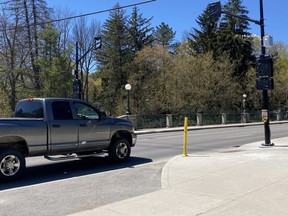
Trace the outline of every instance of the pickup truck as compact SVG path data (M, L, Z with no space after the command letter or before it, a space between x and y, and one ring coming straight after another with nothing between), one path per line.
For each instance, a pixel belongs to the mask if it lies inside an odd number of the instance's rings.
M30 98L18 101L15 111L15 117L9 118L0 118L0 181L13 180L17 178L24 172L26 163L24 158L35 156L43 156L47 159L52 160L58 160L91 157L103 152L108 154L111 159L115 162L124 162L129 158L131 151L131 147L135 146L136 138L133 125L130 121L122 119L109 117L103 112L86 102L78 99L56 98Z

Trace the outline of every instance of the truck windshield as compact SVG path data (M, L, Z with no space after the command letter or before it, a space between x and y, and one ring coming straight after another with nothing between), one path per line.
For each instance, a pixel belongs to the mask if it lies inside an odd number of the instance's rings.
M19 102L16 108L15 113L15 117L32 118L44 118L43 110L43 106L41 101L23 101Z

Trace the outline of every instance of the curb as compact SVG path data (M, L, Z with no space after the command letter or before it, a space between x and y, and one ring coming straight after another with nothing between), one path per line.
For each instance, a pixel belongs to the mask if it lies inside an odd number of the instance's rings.
M254 123L242 123L234 124L216 125L198 126L190 126L186 129L191 130L198 130L209 129L222 128L239 127L243 127L264 125L265 124L261 122L258 122ZM183 131L184 130L184 126L182 127L164 128L155 128L147 129L135 130L135 134L139 135L146 134L158 133L171 132ZM288 123L288 121L272 121L274 122L270 122L270 124L284 124Z

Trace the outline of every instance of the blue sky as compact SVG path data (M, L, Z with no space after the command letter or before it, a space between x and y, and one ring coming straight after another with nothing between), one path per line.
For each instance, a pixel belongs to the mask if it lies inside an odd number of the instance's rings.
M176 33L176 39L179 40L183 39L184 32L190 32L192 28L199 28L195 20L198 16L202 14L208 4L218 0L156 0L156 1L138 6L144 18L149 18L153 17L151 23L153 26L157 26L162 22L168 24ZM288 0L263 0L265 24L265 33L273 37L273 42L282 42L288 45L288 18L286 17L288 5ZM48 6L53 7L67 8L76 14L81 14L110 9L114 7L117 2L122 6L128 5L136 3L144 2L147 0L46 0ZM259 20L260 18L260 0L242 0L243 4L249 12L248 16L252 19ZM89 16L89 19L95 19L101 23L104 23L108 16L108 12ZM250 22L251 33L260 35L260 26ZM131 9L127 8L125 10L128 16L131 14ZM221 4L224 5L229 0L221 0Z

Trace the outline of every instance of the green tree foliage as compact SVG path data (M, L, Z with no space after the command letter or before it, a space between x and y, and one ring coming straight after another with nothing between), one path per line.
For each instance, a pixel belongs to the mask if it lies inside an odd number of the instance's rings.
M234 67L229 61L225 55L218 58L221 60L214 60L211 53L194 56L182 54L176 56L173 70L173 74L170 75L177 78L170 84L172 95L174 95L173 102L174 111L191 112L224 112L233 110L237 110L239 105L238 98L237 84L231 75Z
M281 43L277 43L279 44L274 45L271 51L275 54L274 63L274 85L275 87L273 91L271 91L271 108L274 109L288 108L288 49Z
M5 84L3 85L5 90L9 96L11 110L14 109L16 102L18 99L18 92L22 92L22 88L33 90L34 87L38 90L33 93L37 94L41 88L40 77L40 69L37 63L37 58L39 54L39 30L43 29L43 25L39 25L44 21L49 20L49 9L46 5L45 1L41 0L10 0L1 4L2 9L1 20L1 34L3 34L1 40L1 52L5 60L4 72L7 78L3 80Z
M99 99L102 103L103 107L112 114L114 114L113 107L118 103L121 98L121 91L127 82L128 76L128 72L125 67L131 59L131 50L129 46L129 42L127 39L129 35L127 27L127 17L124 10L119 8L118 3L115 7L116 10L110 11L108 20L104 23L102 28L101 35L103 43L101 50L97 54L97 59L100 65L99 68L99 76L101 77L103 84L103 91Z
M44 23L51 19L50 16L50 9L48 8L45 0L23 0L21 5L17 0L14 3L16 7L22 8L24 22L26 33L26 41L28 46L31 65L31 68L33 72L33 82L34 86L37 90L41 90L41 83L40 78L41 68L37 64L37 60L39 53L39 32L46 27Z
M136 52L140 50L146 46L147 45L152 44L153 37L152 36L152 32L153 28L149 26L151 26L151 22L152 18L148 19L147 18L143 18L143 14L139 13L139 9L136 7L134 7L130 18L128 21L128 26L129 40L131 44L130 46L131 46L132 51Z
M167 83L164 81L169 78L169 73L171 66L171 56L167 50L167 49L161 46L157 46L153 47L147 47L142 50L138 52L133 63L134 67L134 71L130 77L129 82L132 86L133 89L132 94L133 110L137 113L150 113L154 112L159 113L168 112L169 108L169 94L167 91Z
M160 46L148 47L139 52L134 62L137 67L137 72L134 72L129 81L133 87L132 95L133 107L134 111L141 113L165 113L194 112L222 112L226 111L237 110L241 104L237 84L231 75L234 67L230 62L225 55L221 57L221 61L217 61L213 59L212 55L208 53L197 56L188 55L183 52L179 52L172 57L166 49Z
M196 19L196 21L200 28L200 30L193 28L194 33L190 33L190 37L188 37L189 44L192 54L199 54L216 51L217 47L217 28L218 20L212 21L209 17L209 12L207 7L204 12Z
M156 26L156 29L154 33L154 39L155 43L164 47L173 47L174 44L173 43L175 39L176 32L167 24L163 22L158 26Z
M226 53L228 54L229 58L235 65L235 67L233 75L237 77L240 83L245 79L245 75L247 71L251 65L255 60L253 53L252 42L248 32L249 28L249 21L229 15L225 14L220 22L220 30L218 33L217 54ZM244 6L242 6L242 0L229 0L227 4L224 5L224 11L230 14L239 15L237 16L247 17L248 12Z
M251 43L251 38L247 32L249 29L249 22L243 19L234 17L230 15L224 14L222 20L215 21L209 20L208 7L198 18L197 22L200 27L200 31L194 28L194 32L189 39L189 45L193 54L212 52L214 59L219 59L224 53L234 66L234 70L233 75L239 83L241 88L245 91L245 84L246 74L255 59L253 55L253 49ZM242 4L242 0L229 0L227 4L224 5L224 11L229 14L239 15L237 16L247 17L248 12Z
M235 34L244 35L248 35L247 31L249 28L249 23L247 20L236 17L230 15L235 15L240 16L244 18L248 18L248 13L249 13L245 6L242 5L243 0L229 0L224 6L224 15L221 21L220 25L220 29L224 29L231 32Z
M102 86L101 95L99 95L98 99L105 110L108 110L110 114L115 114L115 104L121 104L125 97L125 92L124 87L129 77L133 70L131 63L137 51L141 50L147 45L151 43L152 39L150 23L151 19L142 18L142 15L136 7L133 8L132 14L129 18L123 9L119 9L119 5L117 4L114 10L110 12L108 20L103 24L101 32L103 43L101 50L97 54L97 59L99 63L99 76L102 82Z
M58 42L60 36L58 30L54 29L52 25L48 25L43 31L39 33L39 41L41 41L39 48L40 52L38 56L37 64L41 70L41 83L44 83L41 87L41 95L44 97L71 97L72 82L71 84L72 76L71 72L72 70L70 62L66 53L62 53Z

